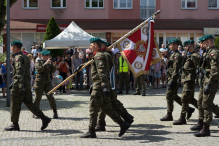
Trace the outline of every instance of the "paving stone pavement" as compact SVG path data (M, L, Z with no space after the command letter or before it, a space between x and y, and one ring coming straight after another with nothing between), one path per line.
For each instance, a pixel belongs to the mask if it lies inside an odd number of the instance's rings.
M18 131L7 132L2 129L11 124L10 119L10 109L4 105L6 105L5 99L0 98L0 146L11 146L46 145L64 146L65 145L92 146L96 145L113 146L124 146L157 145L194 145L205 146L209 145L214 146L218 145L219 141L219 136L217 124L219 124L219 119L213 119L212 126L210 127L211 131L211 137L199 138L194 137L192 132L189 128L197 122L197 109L189 121L187 121L187 125L179 126L172 125L172 122L162 122L158 120L166 114L166 102L165 95L166 89L147 89L147 96L133 96L134 91L132 89L129 95L119 95L118 97L131 114L134 115L134 123L123 137L118 137L119 130L119 126L112 121L109 117L106 118L107 128L106 126L107 132L97 132L97 139L82 139L78 136L87 131L88 127L89 109L89 95L87 90L80 91L72 90L70 95L62 94L55 95L58 109L59 119L53 119L48 127L45 131L41 131L40 128L42 123L40 119L33 119L32 114L23 104L19 122L21 131L17 132ZM44 113L50 117L52 117L53 113L45 96L44 95L40 105ZM173 114L175 121L179 118L181 107L175 103L175 106ZM219 94L218 92L215 98L215 103L219 105ZM196 100L198 96L198 88L197 86L195 94ZM182 93L182 88L181 86L178 93Z

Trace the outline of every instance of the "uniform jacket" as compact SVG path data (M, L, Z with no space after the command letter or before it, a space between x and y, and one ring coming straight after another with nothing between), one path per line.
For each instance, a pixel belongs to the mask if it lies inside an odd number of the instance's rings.
M108 76L109 72L107 72L107 67L106 69L107 64L105 55L103 54L104 53L99 51L95 54L93 63L91 65L91 74L93 82L93 89L99 89L103 87L104 86L108 87L109 89L109 83Z
M49 83L47 82L51 82L51 74L55 72L56 71L56 67L51 64L47 64L45 65L46 60L37 60L39 61L35 63L36 75L36 77L35 81L38 82L38 81L43 83L44 82Z
M13 74L14 78L13 89L19 89L23 88L26 89L30 89L31 87L30 79L31 81L30 74L30 61L29 57L28 57L21 52L20 52L16 54L14 61L12 64L13 66Z
M179 77L179 71L182 67L182 63L183 59L181 55L177 49L170 57L168 63L168 71L167 73L168 81L173 80L173 82L177 82L177 81Z
M194 52L188 55L187 56L185 63L183 67L181 79L182 82L191 81L195 82L196 76L197 76L196 72L197 68L198 70L199 64L201 57L199 53Z

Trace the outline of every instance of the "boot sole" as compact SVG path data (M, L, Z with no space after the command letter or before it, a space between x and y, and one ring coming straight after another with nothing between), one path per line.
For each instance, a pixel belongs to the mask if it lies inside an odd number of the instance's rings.
M3 129L6 131L20 131L20 129Z
M186 125L188 123L173 123L173 125Z
M194 134L195 137L207 137L212 135L198 135Z
M160 119L160 121L173 121L173 119L166 119L168 120L164 119Z
M96 138L96 136L85 136L87 137L80 136L80 138Z

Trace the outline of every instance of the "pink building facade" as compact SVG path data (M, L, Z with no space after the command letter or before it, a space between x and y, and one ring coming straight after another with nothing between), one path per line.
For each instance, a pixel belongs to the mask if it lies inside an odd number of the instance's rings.
M35 42L39 45L42 44L45 33L45 30L39 30L39 26L43 26L45 27L51 17L54 16L58 24L63 27L67 27L71 21L75 21L78 26L94 36L104 38L112 43L114 42L145 20L158 10L163 8L163 12L155 19L155 38L159 45L164 44L166 45L168 41L173 38L179 38L183 41L190 39L196 40L206 34L219 35L219 0L210 0L206 1L194 0L18 0L10 9L11 15L11 28L10 41L19 40L23 43L26 50L30 52L32 43ZM1 33L4 34L7 32L5 27ZM6 38L5 34L4 38Z

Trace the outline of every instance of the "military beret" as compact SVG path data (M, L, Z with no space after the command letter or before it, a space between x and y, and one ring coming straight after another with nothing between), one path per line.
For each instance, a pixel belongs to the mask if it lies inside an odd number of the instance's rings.
M206 35L202 37L199 39L199 42L204 42L204 41L209 39L213 39L215 38L211 35Z
M16 45L21 45L22 48L23 44L19 41L16 40L11 42L11 46Z
M194 41L192 40L188 40L186 41L182 44L187 45L194 44Z
M41 55L45 56L50 54L50 51L46 50L43 50L41 53Z
M180 42L179 41L178 39L173 39L168 42L169 45L176 42Z
M102 43L106 45L108 43L102 40L101 41Z
M105 46L109 47L110 46L113 44L107 43Z
M90 41L90 43L97 42L101 42L103 41L99 38L91 38Z

